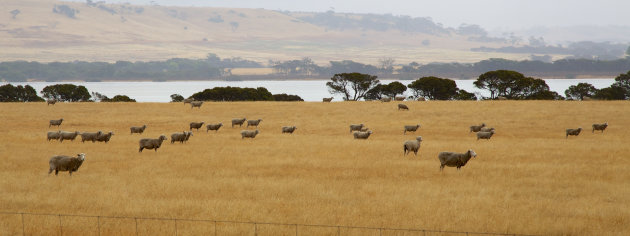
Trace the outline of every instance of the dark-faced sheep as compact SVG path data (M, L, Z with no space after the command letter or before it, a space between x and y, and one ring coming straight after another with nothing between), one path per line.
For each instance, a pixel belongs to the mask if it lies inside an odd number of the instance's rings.
M420 129L420 124L416 124L418 125L405 125L404 128L404 134L406 134L406 132L416 132L419 127Z
M171 136L171 142L172 144L177 141L181 142L179 143L185 143L183 142L188 141L189 137L193 135L193 133L189 131L188 132L184 131L180 133L173 133Z
M607 127L608 125L608 123L606 122L602 124L593 124L592 127L592 133L597 130L602 132L602 134Z
M136 133L142 134L146 128L148 126L144 125L139 127L138 126L134 126L130 128L131 134Z
M373 132L370 130L371 131L363 132L358 131L353 133L354 139L368 139L369 137Z
M219 124L209 124L205 127L207 127L207 132L211 130L215 130L213 131L218 132L218 130L222 127L222 123L217 123Z
M234 118L236 119L232 119L232 129L235 125L239 125L240 128L242 125L246 120L246 118L240 118L242 119Z
M348 132L357 131L361 131L362 128L364 128L364 124L360 123L362 124L351 124L350 127L350 131Z
M108 142L110 141L111 137L114 133L111 131L107 133L102 133L98 135L97 134L96 141L101 142L109 143Z
M582 130L582 128L580 127L576 129L566 129L566 137L564 138L568 138L568 136L578 136Z
M50 141L52 139L56 140L60 139L61 131L49 131L47 134L47 141Z
M60 155L51 157L49 161L49 166L50 166L48 174L52 173L53 169L55 172L57 176L59 171L68 171L71 177L72 176L72 172L76 172L85 160L85 153L77 154L77 157L73 157Z
M409 110L408 106L407 106L404 104L398 104L398 110L402 110L400 109L405 110Z
M382 102L391 102L392 99L388 97L384 97L379 100Z
M404 144L403 148L404 152L404 155L406 155L412 151L415 153L413 154L417 156L417 153L421 145L422 139L422 137L421 136L417 136L416 140L407 140Z
M60 134L59 141L62 142L64 140L69 140L73 141L80 133L79 131L71 132L61 131Z
M484 127L480 129L480 132L486 132L495 131L495 128L491 127Z
M331 98L324 98L322 99L324 103L325 102L331 102L333 99L333 97L329 97Z
M495 131L493 130L492 130L488 132L480 131L476 133L477 137L477 140L481 139L485 139L489 140L493 135L494 133L495 135Z
M247 123L247 127L252 126L257 127L260 123L262 120L263 119L258 119L256 120L248 120Z
M46 101L48 106L49 105L55 105L56 101L57 103L56 99L48 99Z
M198 132L199 128L201 128L205 122L191 122L189 126L191 131L194 127L195 130L196 128Z
M97 142L97 137L103 134L102 131L100 131L93 133L89 132L85 132L81 133L82 142L88 141L92 141L94 143L96 140Z
M477 155L473 150L469 150L465 153L445 152L440 152L437 158L441 161L440 170L441 172L445 166L453 167L457 167L458 171L462 166L465 166L466 164L472 157L476 157Z
M470 126L470 132L479 132L481 129L482 128L486 126L486 125L487 124L483 123L480 125L474 125Z
M142 152L143 149L154 149L156 153L157 151L157 149L161 147L163 141L168 139L165 137L167 136L161 135L159 138L155 139L148 139L150 138L141 139L139 142L139 152Z
M62 118L58 120L50 120L49 125L49 129L52 126L57 126L59 127L63 121L63 118Z
M404 96L400 97L402 96L398 96L393 99L396 101L404 101L405 99L405 97Z
M291 134L297 129L296 126L283 126L282 129L282 133L289 133Z
M193 101L189 104L191 104L191 109L195 107L198 107L200 110L200 108L203 103L203 101Z
M252 139L256 137L257 134L259 134L259 130L243 130L242 132L241 130L242 139L247 138L252 138Z

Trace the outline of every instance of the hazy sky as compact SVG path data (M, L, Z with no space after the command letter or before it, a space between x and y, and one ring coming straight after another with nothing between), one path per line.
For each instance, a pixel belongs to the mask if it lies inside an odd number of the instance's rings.
M519 29L540 26L602 25L630 25L630 0L624 0L389 0L385 1L365 0L152 0L107 0L107 2L128 2L134 4L146 4L153 2L162 5L201 6L250 8L261 8L273 10L306 11L316 11L321 12L333 9L336 12L375 13L383 14L388 13L396 15L407 15L415 17L430 17L436 22L451 27L456 27L463 23L477 24L487 29Z

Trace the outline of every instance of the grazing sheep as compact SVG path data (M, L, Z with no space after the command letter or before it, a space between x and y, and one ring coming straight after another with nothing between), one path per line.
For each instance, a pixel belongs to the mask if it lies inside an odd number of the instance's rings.
M582 129L580 126L579 128L575 129L566 129L566 137L564 138L568 138L569 135L576 136L578 136L580 133Z
M193 107L198 107L200 110L200 108L203 103L203 101L193 101L189 104L191 104L191 109L195 108Z
M247 127L252 126L253 126L257 127L262 120L263 119L258 119L256 120L248 120L247 123Z
M361 132L366 132L370 129L368 127L364 127L359 130Z
M49 125L49 129L52 126L57 126L59 127L63 121L63 118L62 118L58 120L50 120Z
M50 166L48 174L52 173L53 169L55 172L57 176L59 171L69 171L70 176L72 176L72 172L76 172L85 160L85 153L77 154L77 157L73 157L60 155L51 157L49 161L49 166Z
M416 132L419 127L420 129L420 124L416 124L418 125L405 125L404 128L404 134L406 134L406 132Z
M47 106L50 105L55 105L56 101L57 103L56 99L47 99L46 102L47 102Z
M114 133L111 131L107 133L102 133L96 137L96 141L103 142L107 143L111 138L111 137Z
M492 127L493 128L489 127L482 127L480 130L480 132L488 132L493 131L496 129Z
M593 134L595 130L599 130L603 133L606 128L607 128L608 124L606 121L605 123L601 124L593 124L592 127L593 128L592 132Z
M489 140L493 135L495 132L496 131L492 130L488 132L480 131L476 133L477 137L477 140L481 139L485 139Z
M73 141L80 133L79 131L71 132L62 131L60 132L59 141L62 142L64 140L69 140Z
M593 99L593 98L586 96L585 95L582 99L582 101L592 101Z
M426 101L426 98L424 97L419 97L418 96L417 101Z
M354 139L368 139L369 137L373 132L370 130L366 132L362 132L358 131L353 133Z
M175 141L180 141L178 142L183 143L189 139L189 137L193 135L192 132L188 131L189 132L184 131L180 133L173 133L171 136L171 141L172 145Z
M242 125L246 120L246 118L239 119L235 118L236 119L232 119L232 127L233 129L234 125L239 125L239 127L242 127Z
M157 139L153 139L145 138L140 140L139 143L139 152L142 152L143 149L154 149L156 153L157 151L157 149L161 147L163 141L168 139L165 137L167 136L162 135Z
M184 99L183 102L185 104L190 104L193 100L194 102L194 98L187 98L189 99Z
M405 99L405 97L400 97L398 96L393 99L396 101L404 101Z
M210 130L215 130L213 131L218 132L218 130L222 127L222 123L217 123L219 124L209 124L205 127L207 127L207 133Z
M364 124L360 123L362 124L351 124L350 127L350 131L348 132L357 131L361 131L361 129L365 127Z
M388 97L384 97L379 100L382 102L391 102L392 99Z
M296 126L283 126L282 129L282 133L289 133L291 134L297 129Z
M95 133L85 132L81 133L82 141L83 142L88 141L92 141L94 143L97 139L98 136L102 135L102 131L99 131Z
M402 110L400 109L405 110L409 110L409 108L404 104L398 104L398 110Z
M481 129L482 128L486 126L486 125L487 124L483 123L480 125L476 125L470 126L470 132L479 132Z
M458 171L462 166L465 166L466 164L472 157L476 157L477 155L473 150L469 150L465 153L445 152L440 152L437 158L441 161L440 170L441 172L445 166L453 167L457 167Z
M56 140L60 139L61 131L56 131L52 132L50 130L47 134L47 141L51 141L49 140L54 139Z
M323 98L323 102L331 102L333 99L333 97L329 97L331 98Z
M146 128L148 126L144 125L140 127L134 126L130 128L131 134L136 133L142 134Z
M199 130L200 126L201 128L205 122L191 122L189 126L190 126L190 130L192 130L194 128L198 130Z
M497 99L498 100L508 100L506 97L502 96L498 96Z
M256 137L257 134L259 134L259 130L243 130L242 132L241 130L242 139L247 138L252 138L252 139Z
M415 156L417 156L417 153L421 145L422 139L422 137L421 136L417 136L416 140L409 140L405 142L403 146L404 154L405 155L413 151Z

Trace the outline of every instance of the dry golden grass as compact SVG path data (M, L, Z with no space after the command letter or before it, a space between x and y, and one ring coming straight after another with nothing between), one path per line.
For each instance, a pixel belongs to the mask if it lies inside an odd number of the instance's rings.
M206 103L198 110L182 104L139 103L135 104L94 103L60 104L48 107L43 103L0 103L0 191L0 211L18 212L205 219L313 224L554 235L628 235L630 220L630 165L627 139L630 135L630 102L508 101L486 102L405 102L411 111L397 111L395 103L366 102L300 103L266 102ZM148 149L138 154L138 139L187 130L190 121L221 122L227 125L217 133L195 132L187 144L172 144L167 140L157 152ZM47 120L65 118L60 129L68 131L115 131L110 143L46 142ZM177 222L178 233L231 235L254 234L251 225L206 222ZM47 175L49 157L58 154L73 155L80 152L87 153L85 164L71 177L64 171L59 176ZM463 151L474 149L479 155L458 172L454 167L439 171L438 151ZM59 231L57 217L25 216L26 234L53 235ZM64 235L96 235L97 219L62 217ZM252 140L241 140L239 133L243 128L230 128L230 120L237 117L262 118L259 136ZM107 219L101 218L101 233L106 235L131 234L135 231L134 219ZM137 220L140 235L172 234L174 223L153 220ZM21 234L21 216L0 215L0 234ZM468 126L482 122L497 129L497 134L489 141L476 141ZM364 123L375 132L368 140L354 140L348 130L349 123ZM403 156L402 143L420 134L425 139L418 156ZM292 235L296 230L289 226L258 225L260 235ZM300 235L336 235L336 228L299 228ZM608 121L611 126L603 133L591 133L590 124ZM417 134L402 135L402 125L418 123L422 125ZM564 129L578 127L586 129L579 137L564 138ZM372 230L342 229L342 234L359 235L378 234ZM129 126L148 124L145 134L130 135ZM295 124L298 128L294 135L280 134L280 126ZM384 231L382 235L403 235L404 232Z

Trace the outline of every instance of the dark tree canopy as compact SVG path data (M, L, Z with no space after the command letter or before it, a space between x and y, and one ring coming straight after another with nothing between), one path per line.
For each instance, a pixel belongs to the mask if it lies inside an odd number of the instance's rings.
M458 90L457 86L454 80L449 79L445 79L431 76L432 77L423 77L415 81L407 86L413 91L415 97L423 97L427 98L431 100L449 100L454 99L457 94Z
M467 92L466 90L460 89L459 89L454 97L455 100L477 100L477 96L473 93Z
M134 99L132 99L125 95L115 95L114 97L110 99L102 100L102 102L136 102L136 100Z
M273 95L264 87L252 88L247 88L233 87L227 86L229 87L217 87L210 89L206 89L200 92L195 93L191 97L198 101L274 101Z
M335 74L331 79L331 81L326 83L328 87L331 94L339 94L343 95L343 99L347 101L349 100L356 101L362 98L365 98L366 93L371 89L378 85L379 81L376 76L368 75L370 74L352 73L342 73L340 74Z
M515 91L516 85L518 80L525 78L523 74L515 71L503 70L497 70L495 71L490 71L480 75L477 80L473 83L477 88L489 90L491 95L490 99L494 99L500 95L509 99L514 99L517 91Z
M586 97L593 97L597 91L597 90L592 84L588 83L579 83L576 85L571 85L565 92L566 97L569 98L576 100L583 100L585 96Z
M389 97L394 98L399 94L403 94L407 89L407 86L406 86L400 82L396 81L394 81L386 85L384 85L383 92L383 94Z
M81 102L89 101L91 96L87 89L83 86L78 86L71 84L57 84L55 85L46 86L41 92L45 98L53 98L58 101Z
M184 98L182 95L178 94L172 94L171 96L170 94L171 100L171 102L181 102L185 99Z
M613 85L614 86L622 88L624 90L625 98L626 99L630 98L630 71L626 72L628 73L622 74L621 74L615 78L615 81Z
M0 102L37 102L44 101L44 99L40 98L34 88L29 85L23 86L22 85L14 86L11 84L7 84L0 87Z
M626 98L626 92L624 88L613 84L609 87L600 89L595 93L594 97L595 99L606 100L625 100Z
M274 101L304 101L302 98L297 95L291 95L284 93L280 94L275 94L273 95Z

